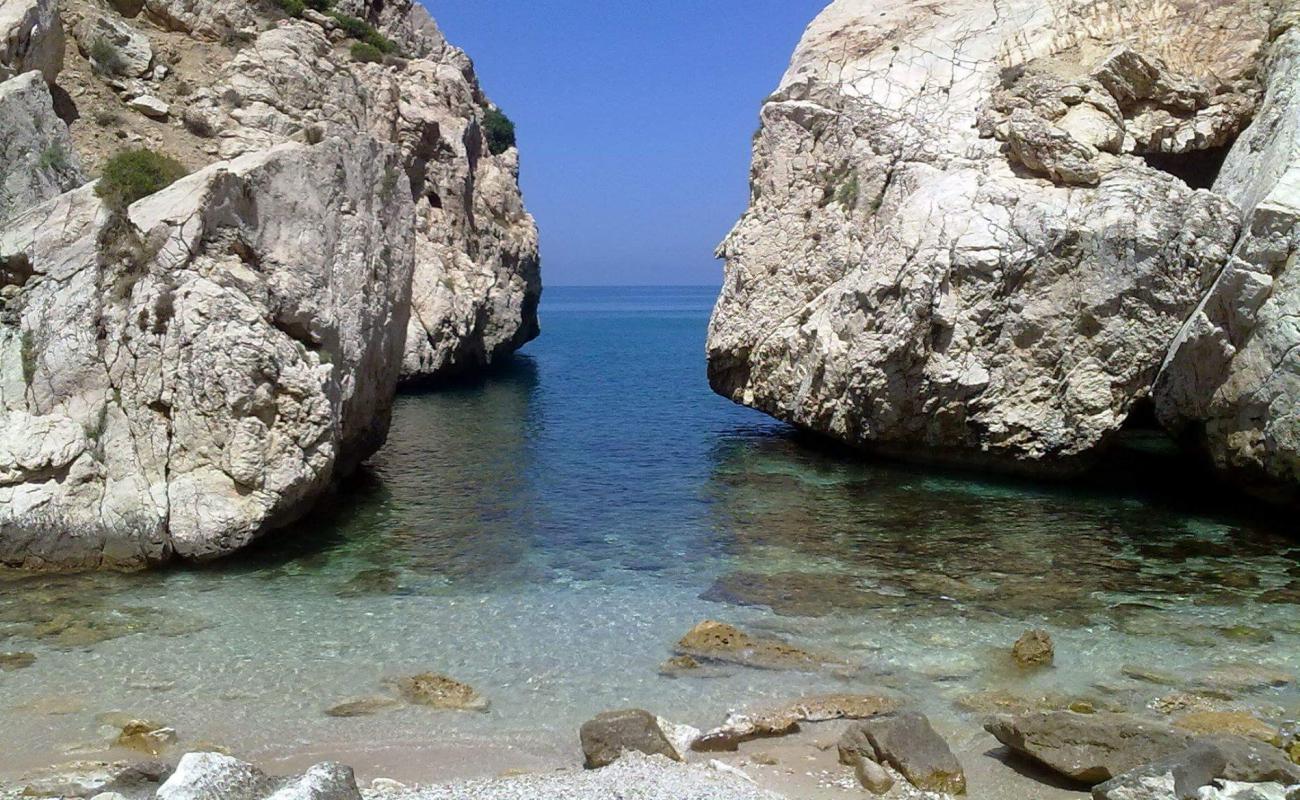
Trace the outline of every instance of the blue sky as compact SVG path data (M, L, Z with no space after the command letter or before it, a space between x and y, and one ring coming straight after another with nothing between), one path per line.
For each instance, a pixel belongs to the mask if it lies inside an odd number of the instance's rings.
M775 88L805 27L829 0L669 0L634 3L586 0L424 0L450 40L473 56L484 90L517 123L523 164L522 179L526 202L542 228L543 280L547 285L719 284L722 266L711 253L746 206L750 145L761 101Z

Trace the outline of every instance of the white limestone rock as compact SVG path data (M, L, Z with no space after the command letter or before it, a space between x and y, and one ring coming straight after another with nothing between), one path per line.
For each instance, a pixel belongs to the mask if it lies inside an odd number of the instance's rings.
M32 70L40 72L47 82L54 83L63 65L64 51L64 32L59 16L58 0L0 0L0 81Z
M335 763L325 763L313 766L301 776L289 782L266 799L269 800L361 800L362 796L356 783L353 771L350 767Z
M1300 149L1300 27L1279 29L1263 74L1267 92L1258 116L1231 151L1213 189L1236 204L1245 215L1245 225L1231 257L1174 342L1155 388L1156 411L1164 425L1203 444L1216 466L1252 490L1268 498L1294 502L1300 495L1300 331L1294 322L1300 311Z
M96 70L102 74L127 78L140 78L150 71L154 56L151 44L147 36L117 16L107 13L92 13L83 18L73 29L80 51L90 59Z
M1135 403L1148 395L1169 344L1224 265L1237 239L1240 214L1228 197L1193 189L1183 178L1151 166L1141 156L1159 148L1129 130L1142 115L1159 111L1205 133L1179 139L1182 150L1212 145L1221 130L1243 125L1255 108L1251 84L1269 38L1269 8L1253 0L1234 0L1191 15L1176 4L1116 4L1107 0L967 0L935 6L898 0L836 0L809 27L777 92L765 103L755 147L750 209L718 250L727 261L724 286L711 322L708 347L710 383L724 396L850 444L911 459L987 465L1033 473L1080 470L1124 423Z
M487 366L522 346L538 334L537 309L541 291L536 224L524 207L518 184L518 152L513 148L493 156L480 126L488 108L467 59L455 48L443 47L438 58L416 58L399 68L338 62L323 28L308 22L289 22L263 33L229 64L217 85L192 97L184 115L187 125L217 139L226 158L289 140L312 140L364 130L399 147L414 198L418 248L402 377L412 381L434 379Z
M156 800L258 800L267 794L270 782L266 775L251 765L218 753L189 753L181 758L174 772L156 793Z
M85 182L80 161L65 123L56 115L49 89L39 72L29 72L0 83L0 225L15 214ZM19 275L8 276L9 271L23 271L22 264L0 264L0 287L17 283Z
M30 566L127 566L224 555L301 516L329 486L381 445L387 429L409 309L409 287L415 247L410 194L394 150L363 135L310 146L284 145L211 166L131 206L125 219L107 210L89 185L55 198L12 220L0 233L0 264L22 265L23 281L0 315L0 562Z

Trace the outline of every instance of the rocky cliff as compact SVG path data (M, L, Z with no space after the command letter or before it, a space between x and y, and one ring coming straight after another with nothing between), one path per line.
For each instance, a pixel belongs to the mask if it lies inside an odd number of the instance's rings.
M517 151L489 127L498 113L480 91L469 58L448 44L421 6L409 2L248 0L0 0L0 267L0 563L34 566L129 566L224 555L301 516L325 490L383 444L397 382L433 380L487 365L536 336L539 283L536 229L519 196ZM174 157L192 174L124 207L90 181L117 153L143 147Z
M1290 481L1297 433L1292 346L1300 335L1284 321L1293 295L1285 281L1296 250L1295 5L1255 0L1143 3L1120 0L964 0L939 6L903 0L836 0L809 27L780 86L764 105L754 151L750 208L718 251L727 261L725 283L709 329L709 369L712 385L722 395L857 446L914 459L986 465L1032 473L1081 470L1127 421L1137 405L1152 398L1166 423L1206 443L1218 463Z

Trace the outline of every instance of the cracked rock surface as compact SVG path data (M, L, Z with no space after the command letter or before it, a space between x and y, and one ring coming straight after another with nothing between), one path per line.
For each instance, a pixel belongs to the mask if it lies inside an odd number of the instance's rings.
M383 443L401 361L415 251L411 201L404 177L388 187L384 176L401 163L395 150L366 136L311 145L286 144L210 166L116 214L105 207L90 185L55 197L11 221L0 237L0 263L23 265L18 293L6 301L0 326L0 562L30 566L138 566L171 558L202 559L229 553L303 513L336 476L346 474Z
M1183 326L1231 268L1260 215L1244 197L1265 191L1230 188L1237 173L1259 182L1258 161L1296 163L1291 155L1258 149L1280 138L1279 123L1253 134L1296 84L1285 56L1288 34L1277 29L1288 8L1262 0L1144 3L1121 0L965 0L940 6L897 0L836 0L809 27L778 90L764 104L754 151L750 208L718 250L727 262L724 286L711 322L708 347L710 383L724 396L861 448L918 460L981 465L1036 474L1082 470L1146 397ZM1233 148L1216 186L1217 161Z

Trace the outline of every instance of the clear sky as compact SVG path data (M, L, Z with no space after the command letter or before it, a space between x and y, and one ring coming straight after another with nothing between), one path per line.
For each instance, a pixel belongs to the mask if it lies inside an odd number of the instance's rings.
M473 57L485 92L517 123L525 200L540 228L545 285L719 284L722 265L711 253L745 208L751 142L762 100L775 88L805 27L830 0L648 0L641 2L578 0L423 0L450 40Z

